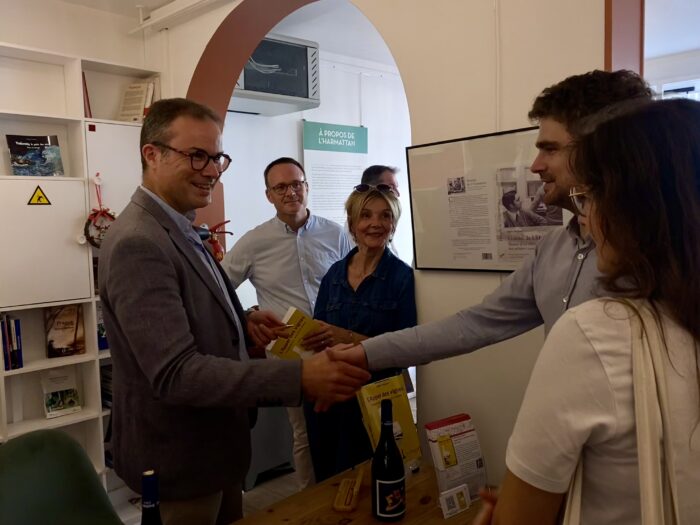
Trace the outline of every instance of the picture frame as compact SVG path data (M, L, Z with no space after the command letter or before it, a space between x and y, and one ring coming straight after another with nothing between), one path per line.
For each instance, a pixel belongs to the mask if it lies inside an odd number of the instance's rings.
M538 174L530 172L530 167L536 156L537 126L406 147L406 151L414 242L414 263L417 270L514 271L533 252L540 239L553 229L564 225L564 215L561 208L543 203L544 185Z

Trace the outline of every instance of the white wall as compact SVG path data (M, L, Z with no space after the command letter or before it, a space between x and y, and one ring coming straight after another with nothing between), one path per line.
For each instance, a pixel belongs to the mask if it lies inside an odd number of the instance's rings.
M144 62L144 52L143 37L139 35L128 36L128 31L137 25L135 19L110 14L102 11L53 0L0 0L0 41L30 47L34 47L66 54L126 64L141 67L148 67Z
M231 11L240 4L242 0L231 0L225 4L197 16L186 22L158 32L147 30L144 35L145 43L145 53L147 62L158 64L158 70L162 72L162 88L164 97L184 97L197 64L208 42L220 24Z
M700 49L658 57L645 60L644 65L644 75L646 80L661 92L662 84L680 81L700 79Z
M242 234L274 215L274 208L264 196L263 169L270 161L281 156L290 156L303 162L302 137L302 119L345 125L368 127L368 164L385 164L399 167L399 184L404 190L401 199L403 213L394 240L400 256L410 265L413 253L407 174L405 164L405 147L410 144L410 128L407 104L400 77L394 68L321 51L321 105L316 109L272 117L234 113L228 113L224 134L224 149L235 159L225 175L225 215L231 222L227 227L236 234L226 242L232 247ZM257 304L254 289L247 283L238 289L243 306Z

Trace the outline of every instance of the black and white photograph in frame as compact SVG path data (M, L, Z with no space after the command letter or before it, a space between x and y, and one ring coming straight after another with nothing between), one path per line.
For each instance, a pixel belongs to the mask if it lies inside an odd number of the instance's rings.
M536 144L537 128L532 127L407 147L407 160L414 240L414 260L417 269L439 269L505 271L515 270L529 254L533 253L539 240L553 228L560 227L566 219L560 208L548 206L542 201L543 185L538 174L530 172L530 167L537 154Z

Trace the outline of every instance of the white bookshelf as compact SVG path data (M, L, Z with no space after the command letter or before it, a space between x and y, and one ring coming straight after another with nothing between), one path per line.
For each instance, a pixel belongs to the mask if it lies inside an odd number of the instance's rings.
M37 429L56 428L72 436L83 446L107 488L117 490L119 502L124 508L126 523L138 517L128 499L129 492L105 464L103 442L110 410L102 407L100 387L100 368L111 363L109 350L98 351L96 328L96 304L100 301L95 292L92 258L98 253L81 236L86 216L95 205L93 177L97 170L102 174L104 205L120 212L141 177L137 140L141 124L115 121L124 88L132 82L153 78L159 72L143 68L95 60L0 42L0 212L0 235L5 241L5 249L0 262L0 311L21 320L24 368L4 371L4 362L0 359L0 443ZM58 135L65 177L20 177L12 175L8 148L5 138L6 134L21 135ZM49 359L46 355L44 309L65 304L82 304L87 349L84 354ZM49 419L44 416L41 372L60 366L74 367L82 406L79 412ZM52 206L27 206L29 198L38 185L47 196ZM83 77L87 88L92 116L84 115ZM100 148L100 140L109 141L109 147ZM111 206L110 193L120 202ZM117 158L120 165L111 166Z

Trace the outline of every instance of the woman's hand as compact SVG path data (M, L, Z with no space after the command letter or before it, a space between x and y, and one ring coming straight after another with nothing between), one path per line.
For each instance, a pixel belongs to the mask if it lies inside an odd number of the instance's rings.
M328 323L319 320L315 320L319 327L317 331L306 336L302 341L305 348L310 351L319 352L328 347L341 343L350 343L352 336L350 331Z

